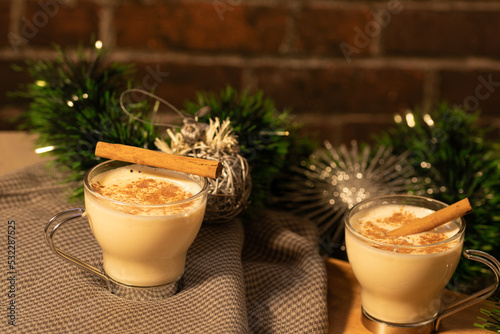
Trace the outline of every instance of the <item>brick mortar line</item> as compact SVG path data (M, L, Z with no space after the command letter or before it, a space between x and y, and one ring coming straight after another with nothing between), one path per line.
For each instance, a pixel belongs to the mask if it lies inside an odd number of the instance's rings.
M276 68L313 69L338 68L363 68L378 69L383 68L428 70L426 71L449 70L469 71L474 70L495 70L500 71L500 60L479 57L455 58L383 57L353 59L349 65L343 58L310 57L264 56L247 57L236 55L222 54L212 55L208 54L202 55L196 55L180 52L144 52L121 50L110 52L109 56L111 60L127 62L137 62L160 63L169 62L209 66L214 65L223 65L246 68L255 68L271 66ZM0 60L12 61L30 59L46 59L58 55L57 51L45 48L27 48L17 53L8 47L0 48Z
M403 6L403 9L418 10L443 11L457 11L482 10L480 11L489 10L500 10L500 3L496 2L491 2L487 1L483 2L464 1L436 2L432 1L426 2L409 1L401 2Z
M255 6L266 7L275 7L280 5L284 5L286 7L290 6L294 6L298 4L308 3L308 0L239 0L240 3L237 4L238 0L220 0L218 4L224 8L236 8L240 6L257 7ZM216 5L216 0L149 0L144 0L139 2L139 5L149 6L156 5L183 4L198 4L203 3ZM95 3L106 3L106 0L94 0ZM121 0L111 0L115 2L113 3L117 3Z
M0 60L9 60L13 61L17 60L40 59L46 59L54 56L58 54L58 52L52 49L24 49L18 52L16 52L9 47L4 47L0 49Z
M246 57L235 55L194 55L187 53L140 53L124 51L117 51L110 55L114 60L121 61L175 62L186 63L190 63L198 65L226 65L236 67L242 67L255 68L269 66L280 68L302 68L307 69L342 68L402 68L406 69L411 68L423 70L441 70L445 69L465 71L474 70L500 70L500 60L478 57L472 57L460 59L452 58L427 58L383 57L360 59L354 59L349 65L344 59L340 58L298 57L288 57L284 56L268 57Z
M306 0L239 0L242 5L273 7L277 5L296 6L294 5L305 3L308 1ZM217 0L182 0L173 2L180 3L188 3L192 4L201 3L214 4ZM233 7L237 7L241 5L235 2L239 1L238 0L220 0L221 4ZM165 4L165 1L156 1L156 3L161 3ZM150 2L155 3L155 0Z
M456 70L465 71L486 69L487 70L500 70L500 61L494 59L481 57L453 58L446 58L402 57L381 57L374 59L354 59L350 65L356 65L363 68L406 68L404 69L412 68L431 71L434 70Z
M282 43L279 48L280 52L283 54L290 52L293 48L294 43L297 37L297 16L301 9L301 5L298 3L292 4L289 5L289 14L286 20L286 25L285 34Z
M241 0L241 4L245 6L258 6L273 7L278 5L293 6L300 5L304 7L335 9L347 8L346 9L369 7L376 8L385 8L391 0L383 1L374 1L328 0L246 0ZM489 9L496 9L500 10L500 3L489 1L451 1L447 2L425 1L407 1L393 0L400 2L404 8L418 9L443 10L463 10L478 9L482 10ZM177 3L214 3L215 0L181 0L173 2ZM162 1L153 1L148 2L152 4L168 4L168 2ZM235 7L241 6L239 4L231 5L231 2L220 0L225 4Z
M421 104L423 111L428 112L429 109L439 101L440 91L440 78L439 74L434 71L430 71L426 73L425 78L423 84L423 94Z
M500 10L500 3L488 1L451 1L447 2L425 1L408 1L392 0L399 2L404 9L440 11L447 10L458 10L462 11L471 10ZM366 8L371 8L380 9L387 8L387 5L391 0L383 1L352 1L348 0L344 1L318 0L308 1L298 1L305 8L343 9ZM269 3L265 1L251 1L251 0L245 3L247 5L262 5ZM283 2L278 1L274 1L272 5L283 4Z
M102 41L104 45L113 46L115 45L115 39L116 35L115 30L113 23L114 14L115 12L111 5L106 5L108 6L103 6L99 8L99 13L98 11L99 19L98 23L99 27L98 31L100 40Z
M25 4L24 0L19 0L15 1L11 1L11 5L9 15L10 20L9 23L9 33L19 34L21 17L25 10Z

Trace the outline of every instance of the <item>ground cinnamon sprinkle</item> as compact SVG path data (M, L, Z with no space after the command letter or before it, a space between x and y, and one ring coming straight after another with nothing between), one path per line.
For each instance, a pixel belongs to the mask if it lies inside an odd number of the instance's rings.
M379 242L393 245L395 246L385 246L374 244L371 246L386 250L401 253L416 253L414 249L396 246L417 246L434 244L448 239L447 235L443 233L431 232L422 233L417 235L400 237L396 236L386 236L387 231L408 224L416 218L415 214L404 210L402 206L399 211L394 211L392 215L381 219L371 220L360 222L360 233L370 239ZM443 251L450 248L450 245L439 245L430 247L423 248L418 252L428 254Z
M132 204L149 205L158 205L178 202L193 196L191 192L187 191L182 187L171 182L153 178L142 177L137 180L130 181L125 184L113 184L104 186L98 182L93 182L91 185L96 192L105 197L118 201ZM120 207L120 210L133 214L147 214L154 209L156 214L161 214L155 211L161 210L157 208L155 209L136 207L132 207L126 208ZM180 212L191 204L189 202L184 204L176 205L174 209L170 207L168 212L162 214L169 214Z

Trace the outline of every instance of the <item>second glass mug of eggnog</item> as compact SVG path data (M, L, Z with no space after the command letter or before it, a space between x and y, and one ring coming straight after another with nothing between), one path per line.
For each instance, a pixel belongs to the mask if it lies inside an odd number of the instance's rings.
M124 162L109 160L94 167L84 176L85 209L72 209L57 214L48 223L45 230L45 235L50 247L56 254L105 280L111 292L124 298L146 300L168 297L178 291L180 280L184 272L187 252L197 235L202 223L207 203L208 180L204 177ZM87 217L93 234L102 251L104 273L57 247L54 243L54 236L58 228L74 219L83 216Z
M373 197L358 204L345 215L346 241L347 255L355 276L361 287L362 321L366 328L375 333L430 333L438 329L440 323L443 318L488 297L497 289L499 282L500 263L490 255L479 251L467 250L463 253L465 257L481 262L489 267L494 273L496 283L465 299L446 307L442 304L442 294L453 274L461 257L465 228L465 220L461 217L430 231L406 236L387 236L387 232L433 212L448 207L443 203L435 200L417 196L400 195Z

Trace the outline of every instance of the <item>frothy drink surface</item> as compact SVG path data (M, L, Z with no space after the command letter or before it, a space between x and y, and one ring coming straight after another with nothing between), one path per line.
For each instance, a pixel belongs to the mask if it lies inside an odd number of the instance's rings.
M385 234L389 231L411 223L414 219L423 217L430 214L434 211L426 208L411 206L406 206L394 204L390 204L376 207L369 210L360 212L353 216L350 223L357 232L373 241L394 245L409 246L420 246L434 244L448 239L459 232L458 226L452 222L446 224L427 232L405 236L388 236ZM448 249L453 245L447 244L438 246L414 248L401 248L389 247L388 250L393 250L400 253L424 254L435 253ZM385 247L379 245L378 248L384 249Z
M440 310L442 292L454 272L459 260L464 237L451 238L459 232L458 225L454 222L443 225L431 231L402 237L384 235L388 231L409 223L413 219L431 214L433 210L421 207L395 204L382 204L355 212L349 219L350 225L361 237L346 227L346 245L349 261L356 277L361 286L361 299L364 310L373 317L386 322L408 324L432 319Z
M206 205L206 195L192 198L201 191L201 186L184 174L138 165L128 165L95 175L88 183L100 196L95 195L86 189L85 198L86 211L92 231L102 250L104 269L107 275L121 283L140 286L155 286L173 282L180 278L184 272L186 253L196 236L202 223Z
M195 182L186 177L181 179L178 175L168 174L168 171L155 169L150 167L138 165L132 165L99 174L91 180L91 185L94 190L104 197L117 201L126 203L144 205L158 205L178 202L187 199L200 191L201 187ZM189 204L172 207L162 208L135 207L123 208L121 209L131 214L146 215L152 215L171 214L180 212L186 209Z

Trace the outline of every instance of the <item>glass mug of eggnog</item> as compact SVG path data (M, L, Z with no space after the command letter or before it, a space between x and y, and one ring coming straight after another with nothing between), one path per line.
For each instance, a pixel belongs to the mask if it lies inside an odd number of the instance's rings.
M205 177L115 160L110 160L93 167L84 177L84 187L85 209L72 209L57 214L48 223L45 230L45 236L50 247L56 254L105 280L111 293L129 299L150 300L168 297L177 292L184 272L187 252L197 235L202 224L207 202L208 182ZM80 216L87 217L91 230L101 249L104 272L86 263L57 247L54 243L54 235L61 226Z
M499 282L500 263L492 256L483 252L468 249L463 254L466 258L483 263L493 271L495 278L494 284L472 295L445 306L442 302L442 295L456 268L461 257L465 228L465 219L461 217L426 232L401 236L388 236L386 233L449 206L441 202L423 197L406 195L392 195L371 198L356 205L345 215L346 248L349 262L361 288L362 322L367 329L374 333L431 333L437 330L443 318L488 297L497 289Z

